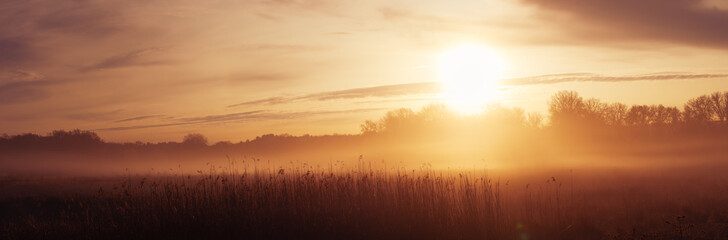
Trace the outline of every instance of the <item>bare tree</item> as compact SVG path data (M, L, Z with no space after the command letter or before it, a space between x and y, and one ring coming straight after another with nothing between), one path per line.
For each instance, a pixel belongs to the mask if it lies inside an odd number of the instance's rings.
M646 126L652 123L654 117L652 116L651 107L646 105L635 105L631 107L628 112L625 119L627 124L633 126Z
M728 123L728 91L722 93L722 100L720 106L721 110L724 115L723 121L724 123Z
M399 109L387 112L385 116L380 120L379 127L380 131L393 131L402 130L411 125L415 116L415 112L410 109L404 108Z
M579 120L583 119L585 106L583 98L579 96L578 92L572 91L561 91L553 95L549 103L549 110L551 117L552 124L557 125Z
M360 125L362 134L372 134L376 133L380 131L380 127L378 123L375 122L370 120L366 120L365 122Z
M661 104L660 105L656 105L650 106L650 122L651 124L660 125L666 125L668 122L668 111L666 107Z
M684 117L686 122L693 124L704 124L712 120L715 112L712 100L707 95L703 95L694 99L690 99L684 106Z
M682 113L680 111L677 107L667 107L666 109L667 123L670 124L677 124L682 121L681 117Z
M607 103L602 103L599 99L593 98L588 98L584 103L584 113L587 120L598 123L604 123L605 119L605 110L607 107Z
M628 110L628 106L622 103L610 103L604 110L604 117L606 125L621 126L625 125L625 120Z
M715 92L710 95L710 99L713 105L713 110L715 113L717 118L720 122L725 123L728 121L728 92Z

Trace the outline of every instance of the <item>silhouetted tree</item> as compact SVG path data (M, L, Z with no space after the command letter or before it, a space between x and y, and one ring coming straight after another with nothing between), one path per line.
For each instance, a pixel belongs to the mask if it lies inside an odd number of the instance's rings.
M52 148L59 149L64 149L68 150L71 148L89 148L101 144L102 142L101 138L94 132L90 131L83 131L79 129L75 129L70 131L58 130L53 131L45 140L47 146Z
M660 104L655 106L650 106L650 112L649 110L650 116L650 123L656 125L664 125L669 123L668 120L668 115L667 108Z
M204 135L197 133L191 133L184 136L183 141L182 143L188 145L202 146L206 146L208 142L208 140Z
M684 107L684 118L687 123L695 125L700 125L705 124L712 120L715 111L712 100L706 95L702 96L688 100Z
M617 126L621 126L625 125L625 121L627 114L628 110L628 106L622 103L612 103L607 105L607 106L604 110L604 120L607 125Z
M553 125L559 125L573 123L582 121L584 117L585 107L584 101L582 97L580 97L578 93L574 91L561 91L553 95L549 103L549 111L551 115L551 121Z
M649 106L648 115L648 124L661 126L665 125L678 123L680 120L680 111L675 107L666 107L660 104L661 105L655 105Z
M387 112L385 116L380 121L380 130L385 131L400 131L405 129L410 126L413 122L415 114L411 109L401 108L396 110Z
M589 121L593 123L604 123L605 119L604 113L606 108L607 108L607 104L603 103L599 100L595 98L590 98L584 102L584 116L588 122Z
M631 107L627 113L626 117L626 121L627 125L634 126L646 126L651 124L654 117L652 115L652 107L645 105L635 105Z
M102 142L101 138L94 132L90 131L85 131L78 129L73 130L69 131L60 130L56 130L49 134L52 139L56 139L64 141L92 142Z
M717 119L721 122L724 123L728 122L728 92L715 92L710 95L710 96Z
M678 108L676 107L666 107L666 111L667 123L670 124L676 124L682 122L682 117L681 119L682 114Z
M379 124L375 122L370 120L366 120L365 122L360 125L362 135L363 134L373 134L379 132L380 130Z

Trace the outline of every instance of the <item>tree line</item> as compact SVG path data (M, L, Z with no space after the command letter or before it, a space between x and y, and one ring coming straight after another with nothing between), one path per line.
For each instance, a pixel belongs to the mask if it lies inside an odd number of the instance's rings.
M628 105L621 103L607 103L595 98L584 98L574 91L561 91L550 97L547 116L537 113L528 113L519 108L509 108L496 105L488 107L482 114L463 116L441 104L431 104L418 111L402 108L387 112L383 117L376 121L368 120L362 123L360 136L395 135L417 137L424 133L431 134L446 134L456 128L480 131L484 134L499 132L539 130L550 129L556 131L574 129L596 130L604 127L613 128L687 129L693 131L698 128L711 129L728 129L728 92L716 92L699 96L688 100L682 107L658 105ZM50 150L103 148L101 146L125 148L187 148L209 146L208 140L204 135L197 133L188 134L179 142L144 143L140 142L128 143L106 143L95 132L76 129L71 131L59 130L43 135L28 133L11 136L6 134L0 135L0 149L11 150L32 148ZM213 145L219 147L233 147L237 145L245 145L251 147L263 147L273 144L298 144L302 142L320 142L333 139L340 140L353 135L299 136L266 134L253 139L237 143L219 142Z
M460 125L468 121L487 126L536 129L547 128L559 129L588 127L592 128L605 127L687 127L728 126L728 92L715 92L711 94L707 94L688 100L681 109L675 106L653 105L629 105L622 103L607 103L595 98L585 99L575 91L560 91L551 97L548 103L548 118L538 113L527 113L519 108L509 108L496 105L488 107L482 115L468 116L460 116L456 113L447 109L445 105L429 105L417 112L404 108L391 111L377 121L368 120L360 125L362 134L367 135L391 132L400 132L413 129L436 128L449 124Z
M728 125L728 92L716 92L704 95L689 100L684 104L682 112L679 108L673 106L655 105L636 105L628 106L622 103L605 103L595 98L583 99L576 91L561 91L554 95L549 103L549 109L552 125L557 126L578 123L586 123L617 126L653 126L676 125L689 125L694 126L714 124Z

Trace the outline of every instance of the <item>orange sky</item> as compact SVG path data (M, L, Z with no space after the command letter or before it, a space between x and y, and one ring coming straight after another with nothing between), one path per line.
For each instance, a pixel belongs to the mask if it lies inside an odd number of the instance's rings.
M200 132L214 141L239 141L267 133L315 134L356 133L362 120L379 118L387 111L399 107L415 108L440 100L442 89L436 66L440 55L462 44L481 45L493 51L505 65L495 103L545 113L548 97L561 89L577 90L583 96L634 104L662 104L680 106L688 99L707 92L728 90L728 4L722 0L703 1L681 0L590 0L366 1L288 0L254 1L49 1L0 1L0 67L0 133L16 134L25 132L46 133L56 129L90 129L110 141L178 141L188 132Z

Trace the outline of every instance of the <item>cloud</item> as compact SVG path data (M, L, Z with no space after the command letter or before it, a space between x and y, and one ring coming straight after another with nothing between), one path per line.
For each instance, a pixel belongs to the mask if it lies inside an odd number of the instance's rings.
M0 40L0 68L22 68L38 70L45 68L54 68L89 65L86 70L93 68L110 68L127 66L131 64L148 64L138 62L138 57L150 51L146 45L154 44L165 31L148 22L153 19L139 18L140 12L138 7L142 4L146 6L154 6L150 3L139 3L127 1L104 1L90 0L56 1L41 0L39 1L3 1L0 5ZM143 49L114 56L94 64L87 64L88 58L94 59L105 52L96 49L113 50L132 48Z
M561 29L577 38L598 43L607 43L611 40L666 42L696 46L719 48L728 48L728 11L709 5L707 1L694 0L553 0L520 0L544 11L542 17Z
M270 5L292 6L306 8L318 8L326 5L330 2L326 0L269 0L263 2Z
M109 3L83 0L78 1L71 1L58 4L54 4L54 8L41 8L41 13L33 19L34 26L40 29L45 30L56 31L61 33L87 37L106 36L121 31L124 24L121 8L106 6Z
M140 116L129 118L118 120L113 122L119 123L124 122L136 121L148 119L155 118L163 117L166 115L161 114L157 114L155 115L148 115Z
M379 86L373 87L351 89L338 91L326 92L308 95L301 98L307 100L320 100L343 99L348 99L370 97L387 97L409 95L416 95L441 92L442 84L438 82L421 82L419 83L415 83Z
M35 101L49 97L49 93L43 88L46 86L52 84L52 82L46 81L20 81L16 82L13 82L2 85L0 85L0 105L10 104L17 103L22 103Z
M438 82L421 82L417 83L401 84L361 88L357 88L337 91L324 92L300 96L286 97L274 97L250 101L240 103L227 106L228 107L234 107L256 105L268 105L283 104L298 101L309 101L316 100L321 101L337 99L353 99L371 97L390 97L411 95L434 94L442 91L442 84Z
M293 79L297 78L298 76L292 74L278 73L272 73L264 72L254 73L249 72L242 74L235 74L224 79L235 82L263 81L281 81Z
M212 115L200 117L184 118L180 120L188 122L212 122L227 121L234 120L247 119L259 117L265 112L261 110L253 111L234 113L230 114L218 115Z
M92 121L106 120L114 118L116 116L124 110L121 109L115 109L117 110L108 111L86 112L81 112L69 114L66 115L67 118L75 120Z
M35 51L30 45L30 39L26 38L17 37L11 38L2 38L2 35L0 35L0 69L7 68L17 67L26 65L36 60L38 56Z
M0 71L0 105L18 103L22 103L35 101L49 97L51 97L46 88L50 85L52 85L63 81L53 81L45 79L45 76L37 72L18 69L8 71Z
M143 129L150 128L165 127L169 126L188 125L193 123L169 123L165 124L160 124L140 125L123 127L119 127L103 128L90 130L93 131L119 131L126 130Z
M638 81L678 80L699 79L722 78L728 78L728 74L705 74L683 73L657 73L638 75L616 76L611 76L588 73L568 73L564 74L557 74L507 79L503 81L503 85L516 86L523 85L546 84L552 84L566 82L615 82Z
M162 61L144 61L143 57L148 55L159 50L158 48L148 48L146 49L136 50L113 56L103 60L98 63L81 69L81 71L85 71L103 69L119 68L123 67L136 66L153 65L165 63Z
M321 101L341 99L360 99L370 97L387 98L409 96L431 96L443 91L442 83L438 82L420 82L406 84L386 85L373 87L349 89L345 90L324 92L297 96L280 96L261 99L244 102L226 106L230 108L234 107L249 106L272 105L284 104L301 101ZM504 79L500 82L504 87L543 84L553 84L567 82L616 82L639 81L680 80L697 79L728 78L728 74L679 73L656 73L637 75L613 76L588 73L565 73L563 74L556 74ZM425 97L421 98L393 99L389 99L386 101L417 101L430 99L435 100L440 100L437 98Z
M326 48L319 46L302 45L284 44L247 44L240 47L242 50L265 51L275 51L286 52L290 53L293 52L316 51L325 50Z
M378 9L378 11L385 20L394 21L410 18L414 15L410 12L405 10L390 8L384 7L386 8L382 8Z
M282 97L270 97L272 98L268 98L256 100L245 102L240 103L227 106L228 107L248 106L249 105L274 105L279 104L288 103L294 100L294 98Z
M9 71L0 71L0 85L7 83L14 82L21 82L36 81L44 79L45 77L44 75L37 72L20 69L17 69Z
M291 112L272 112L260 110L226 114L202 116L171 119L171 121L176 121L176 122L156 124L139 125L129 126L95 129L92 131L116 131L140 129L174 126L215 123L230 122L236 122L258 120L275 120L286 119L303 118L321 115L327 115L353 113L359 112L378 111L382 110L382 108L366 108L362 109L346 110L324 111L313 111Z
M442 101L446 99L442 97L418 97L420 98L414 97L416 98L403 98L391 99L381 100L363 101L355 102L358 104L383 103L402 102L425 102Z
M420 9L419 11L408 8L383 7L377 9L380 18L387 22L387 26L392 27L397 26L400 33L405 32L409 32L414 33L415 39L424 43L431 42L436 39L432 39L433 33L441 32L452 33L457 33L472 37L481 36L487 36L488 42L493 42L500 40L501 44L526 43L530 44L532 40L523 39L522 35L513 34L515 30L528 32L530 38L538 34L538 30L541 26L534 23L525 18L515 17L510 17L506 18L488 14L473 15L465 12L459 14L458 10L450 11L427 11ZM510 3L486 3L490 6ZM491 34L497 34L499 38L494 38Z

